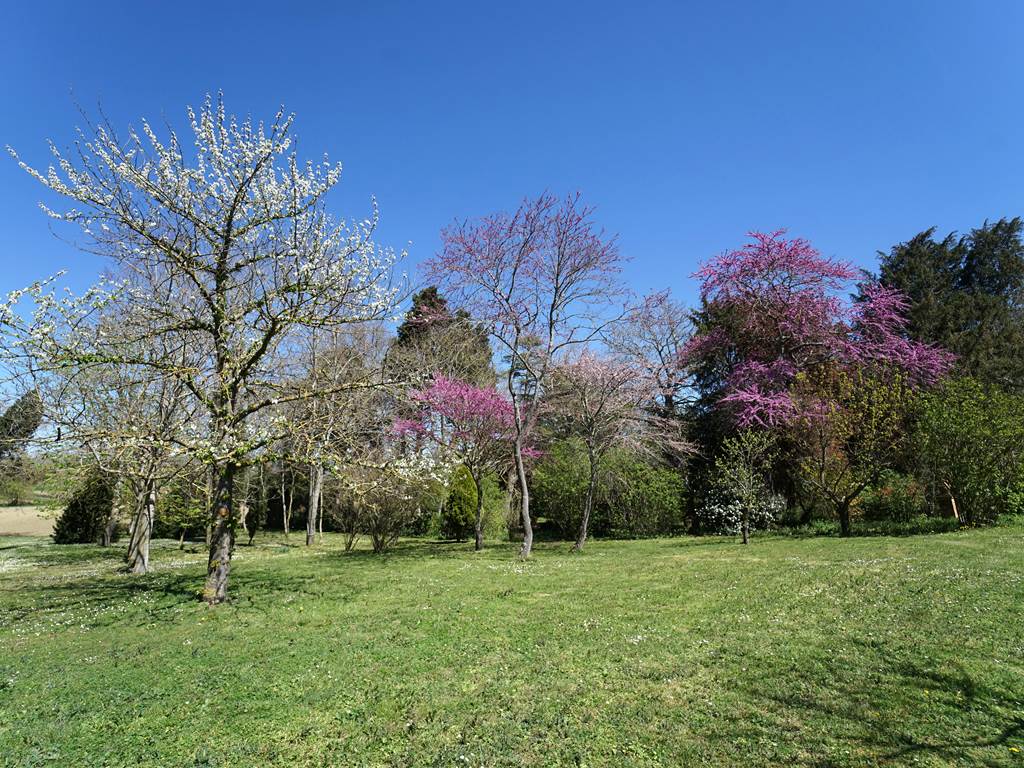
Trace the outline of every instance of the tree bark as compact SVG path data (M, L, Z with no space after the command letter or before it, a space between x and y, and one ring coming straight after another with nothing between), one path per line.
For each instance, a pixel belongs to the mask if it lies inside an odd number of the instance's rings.
M840 522L841 536L844 537L849 537L851 533L850 506L849 502L844 501L839 506L838 510Z
M321 483L321 488L319 496L318 534L318 541L321 545L323 542L323 534L324 510L323 487Z
M573 550L578 552L582 550L586 542L588 533L589 521L592 509L594 492L596 481L596 461L592 451L588 451L589 469L590 469L587 489L583 513L577 538L574 545Z
M282 520L283 524L283 530L286 537L290 535L290 523L294 498L294 478L291 478L292 482L289 491L286 503L286 487L284 477L284 470L282 467L281 488Z
M101 546L108 547L113 543L114 536L121 517L121 496L122 482L119 478L114 485L112 496L112 504L110 513L102 534Z
M480 480L475 473L471 472L476 489L477 499L476 506L475 529L475 551L479 551L483 549L483 521L482 517L483 507L483 491Z
M206 506L208 510L212 509L214 493L214 468L211 467L207 477L206 500ZM212 516L208 515L207 520L205 534L205 540L207 549L212 545L213 529Z
M529 558L532 549L533 537L533 530L530 517L529 504L530 500L526 474L522 453L522 447L519 440L515 440L514 451L515 467L519 483L521 512L524 534L522 545L520 551L520 558L525 559Z
M317 526L320 509L320 499L324 476L324 470L322 465L318 463L312 467L309 495L305 545L310 546L314 543L317 531Z
M150 545L155 515L156 494L154 480L148 480L139 496L127 554L127 562L129 571L134 574L144 574L150 572Z
M742 543L745 545L749 544L749 508L745 505L742 512L741 525Z
M215 605L226 601L231 558L235 541L235 516L233 512L233 491L235 468L233 464L226 464L219 469L213 496L213 503L211 511L212 525L212 532L208 564L208 572L202 598L210 605Z

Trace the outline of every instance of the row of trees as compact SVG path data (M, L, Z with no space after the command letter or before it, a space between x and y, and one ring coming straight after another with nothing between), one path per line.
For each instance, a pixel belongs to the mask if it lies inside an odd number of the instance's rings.
M1022 328L1020 221L1005 221L936 244L930 231L885 255L875 278L780 232L758 234L700 268L701 304L691 312L665 292L634 301L619 281L622 255L579 196L528 199L514 211L454 223L442 231L442 247L423 269L432 286L417 293L395 334L387 330L408 292L395 270L401 256L373 242L377 214L353 223L331 217L326 198L340 178L340 165L300 163L293 149L292 118L280 112L268 126L229 117L219 99L190 117L189 149L172 133L162 140L145 121L122 140L108 124L91 125L71 154L53 148L54 164L44 172L21 165L70 208L44 205L51 218L79 225L91 249L109 258L112 272L79 297L60 291L54 278L13 293L0 309L4 361L44 422L36 443L80 463L89 479L87 498L101 500L102 524L64 526L112 541L123 516L129 518L127 560L133 573L150 569L149 544L156 530L205 531L209 549L206 601L224 601L238 533L278 519L286 532L295 513L310 546L327 523L353 540L365 532L379 551L434 516L451 532L471 526L476 548L482 547L496 496L509 534L521 538L520 557L530 557L539 510L583 549L594 521L602 532L641 534L699 529L749 532L788 514L835 516L847 535L856 510L895 473L944 494L958 520L973 522L1017 503L1022 437L1017 396L1023 383L1013 350Z

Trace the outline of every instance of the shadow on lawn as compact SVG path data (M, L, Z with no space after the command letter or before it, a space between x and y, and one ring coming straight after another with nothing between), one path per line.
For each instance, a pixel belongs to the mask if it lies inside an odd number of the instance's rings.
M1004 765L1006 757L1004 752L1024 738L1024 713L1012 691L1005 691L976 680L958 663L954 671L943 671L909 661L892 659L879 645L857 641L865 656L874 656L885 680L881 685L862 680L863 668L853 670L835 669L836 682L823 694L810 694L795 678L765 680L766 685L747 685L751 695L772 702L765 711L824 715L836 731L848 734L849 744L869 753L871 759L885 764L930 757L948 761L952 764ZM834 764L830 759L815 757L805 764L823 768ZM888 715L866 722L865 710ZM1000 754L978 754L976 750L988 750L1000 747ZM843 660L834 659L831 666L841 665Z
M410 538L402 540L392 547L380 553L376 553L369 549L361 548L348 551L334 550L339 558L363 563L384 565L392 561L413 560L444 560L469 556L489 560L494 559L507 560L515 558L518 552L519 544L515 542L488 542L482 551L475 552L472 541L417 539ZM537 546L534 551L545 552L551 550L550 546Z
M121 606L151 622L172 622L180 619L182 606L192 604L200 611L206 568L201 546L179 551L176 544L166 546L154 541L153 558L155 571L144 575L133 575L123 571L123 547L102 548L95 545L46 546L41 548L26 547L36 579L21 582L10 593L3 623L13 623L33 617L72 609L88 617L89 626L111 626L124 621ZM362 549L346 553L334 547L294 547L276 542L266 542L257 556L236 558L232 568L228 609L258 609L303 597L321 598L330 593L333 600L350 599L369 588L374 579L366 576L386 569L400 574L393 561L455 558L465 556L467 544L450 542L405 541L381 556ZM508 559L505 549L497 549L480 555ZM189 560L175 564L168 562L183 553ZM287 560L288 568L281 568L278 552Z

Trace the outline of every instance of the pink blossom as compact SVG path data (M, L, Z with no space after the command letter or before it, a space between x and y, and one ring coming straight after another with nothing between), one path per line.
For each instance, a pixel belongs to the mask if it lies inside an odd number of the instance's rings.
M477 476L484 471L498 469L511 462L515 426L513 404L494 389L484 388L456 379L437 374L428 388L411 392L411 399L422 407L421 433L430 437L436 445L456 456Z
M770 426L790 420L797 412L788 392L795 376L826 364L884 367L899 370L917 385L930 384L946 373L952 358L946 351L913 341L906 336L906 298L873 282L863 283L858 301L845 299L857 274L849 263L824 257L804 239L784 239L784 229L770 233L750 233L751 243L710 260L695 275L702 280L701 295L710 316L728 318L728 322L714 325L693 337L680 353L685 364L720 355L732 362L721 403L732 409L739 424Z

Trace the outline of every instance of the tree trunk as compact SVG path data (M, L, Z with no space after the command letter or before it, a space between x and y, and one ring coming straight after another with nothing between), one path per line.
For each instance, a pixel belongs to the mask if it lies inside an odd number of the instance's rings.
M150 546L155 514L156 493L154 481L148 480L142 492L139 497L127 553L127 562L129 571L134 574L144 574L150 571Z
M839 506L838 510L841 532L841 536L848 537L851 535L850 502L844 501Z
M505 482L506 494L505 503L504 516L508 539L510 541L514 541L517 525L512 514L512 506L515 494L516 476L515 467L513 466L507 471Z
M310 546L314 543L317 531L317 526L320 509L320 499L324 475L324 470L322 465L318 463L313 465L311 472L311 479L309 492L306 534L306 545Z
M249 532L248 522L249 506L247 501L243 501L238 504L239 516L239 523L245 536L251 540Z
M322 483L319 498L318 532L318 541L321 545L323 542L323 531L324 511L323 490Z
M121 517L121 504L122 482L119 478L114 486L112 496L112 505L108 519L102 533L101 546L108 547L113 543L114 536Z
M586 542L588 533L589 521L592 509L594 492L596 481L596 462L592 451L588 451L589 469L590 469L587 489L583 513L577 538L574 545L573 550L578 552L582 550Z
M743 507L741 519L741 525L742 543L745 545L749 544L749 532L750 528L749 523L749 509L745 504Z
M514 451L515 467L518 479L520 495L521 513L524 535L519 557L525 559L529 558L532 549L533 537L533 532L529 508L529 493L525 468L522 453L522 447L518 439L514 444Z
M118 517L112 512L104 528L102 535L101 546L106 547L111 547L118 523Z
M208 510L212 509L214 489L214 468L211 467L208 474L206 493L206 507ZM205 533L205 540L207 549L212 545L213 529L212 516L208 514Z
M179 536L179 550L184 550L184 543L186 532L186 528L182 525Z
M212 526L212 533L208 564L208 572L202 598L210 605L222 603L227 599L227 589L231 558L235 540L235 528L236 522L233 510L233 490L235 468L233 464L224 464L218 472L211 512Z
M293 478L286 502L286 487L284 477L284 471L282 468L281 487L281 494L282 514L283 530L286 537L290 535L290 523L294 498L294 478Z
M483 520L482 516L483 508L483 491L480 480L475 474L471 472L476 489L477 496L475 524L475 551L479 551L483 549Z

